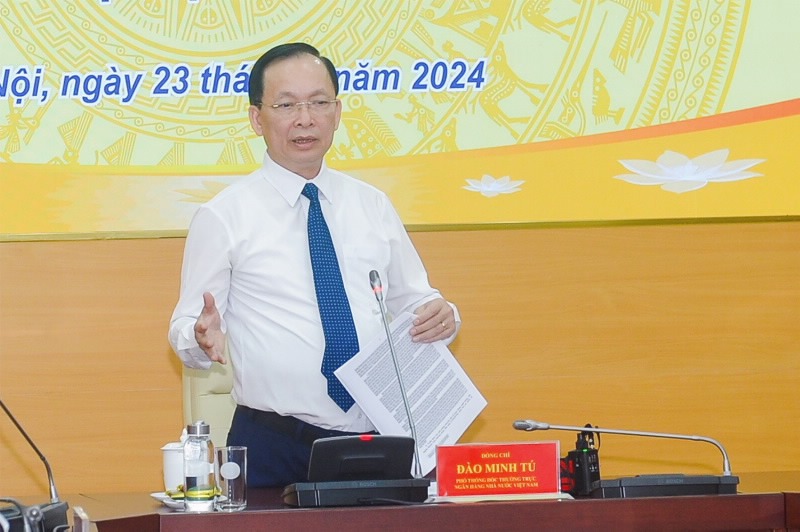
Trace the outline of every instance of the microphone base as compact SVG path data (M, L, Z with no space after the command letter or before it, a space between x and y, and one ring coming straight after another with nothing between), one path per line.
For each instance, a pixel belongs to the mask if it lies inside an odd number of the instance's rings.
M307 482L291 484L284 489L282 496L284 503L292 506L303 507L324 507L423 503L428 497L429 479L413 479L349 481Z
M33 530L43 530L46 532L60 531L67 530L68 524L68 517L67 515L68 505L66 501L61 501L54 503L47 503L36 505L42 514L42 521L39 528ZM9 532L25 532L25 518L20 512L19 508L13 507L3 508L2 513L10 525ZM28 506L22 508L27 509L32 507Z
M590 497L600 499L700 495L715 495L736 494L739 481L739 476L690 475L676 474L653 474L596 481L592 485Z

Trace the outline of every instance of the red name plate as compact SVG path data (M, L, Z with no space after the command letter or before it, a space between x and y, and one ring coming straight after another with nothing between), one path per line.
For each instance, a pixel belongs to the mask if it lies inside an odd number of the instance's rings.
M437 451L437 493L441 497L487 495L505 495L539 493L560 493L560 458L558 441L542 442L495 444L463 444L448 446L438 446Z

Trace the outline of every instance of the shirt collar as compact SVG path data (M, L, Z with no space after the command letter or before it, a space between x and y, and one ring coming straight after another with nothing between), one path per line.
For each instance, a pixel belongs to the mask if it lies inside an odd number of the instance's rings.
M318 188L320 192L320 198L330 202L332 201L332 184L329 171L325 162L323 161L319 174L310 180L307 179L281 166L271 159L267 153L265 153L263 166L265 179L271 184L290 206L294 206L298 201L304 187L309 182L315 184Z

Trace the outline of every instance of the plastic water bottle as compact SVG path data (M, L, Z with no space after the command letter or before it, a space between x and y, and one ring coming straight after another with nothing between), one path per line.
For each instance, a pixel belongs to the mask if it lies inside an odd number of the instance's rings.
M183 489L185 510L191 512L213 511L216 487L214 472L214 447L210 437L210 426L201 420L187 426L187 436L184 446L184 478Z

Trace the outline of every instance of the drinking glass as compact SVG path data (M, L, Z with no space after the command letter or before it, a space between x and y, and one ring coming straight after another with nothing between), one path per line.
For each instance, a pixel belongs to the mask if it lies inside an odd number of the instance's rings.
M230 512L243 510L247 504L247 483L246 479L247 465L247 448L243 446L228 446L216 448L216 480L220 492L215 501L215 509L219 511Z

